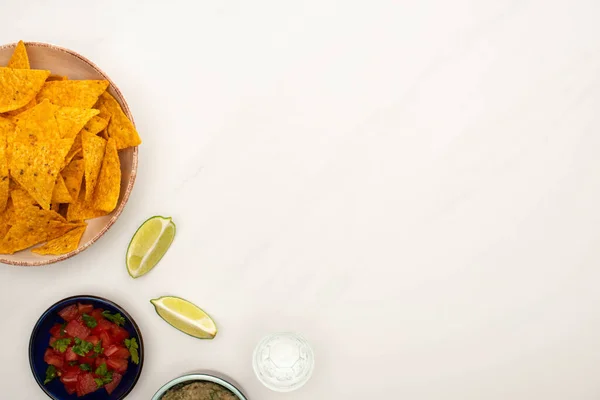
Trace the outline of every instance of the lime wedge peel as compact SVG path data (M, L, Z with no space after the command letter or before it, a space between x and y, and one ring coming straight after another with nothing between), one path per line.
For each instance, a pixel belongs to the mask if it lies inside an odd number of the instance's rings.
M212 339L217 335L218 331L216 324L208 314L192 303L182 298L170 296L165 296L149 301L153 304L158 315L169 324L175 328L193 337L200 339Z
M169 248L175 236L176 231L176 227L171 217L153 216L147 220L141 225L133 236L128 247L126 257L126 263L128 272L132 278L137 278L149 272L157 265Z

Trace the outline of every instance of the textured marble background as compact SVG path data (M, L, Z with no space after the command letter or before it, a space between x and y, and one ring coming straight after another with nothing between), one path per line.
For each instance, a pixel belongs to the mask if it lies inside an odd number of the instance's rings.
M119 221L97 244L76 258L48 268L29 269L0 266L0 384L3 400L44 400L28 369L27 345L31 327L46 307L61 298L82 292L105 296L125 306L142 327L147 348L145 371L130 399L147 400L167 380L190 371L210 369L232 376L253 400L409 399L414 400L592 400L600 398L600 111L600 2L596 0L356 0L84 1L3 0L1 9L0 42L45 41L76 50L100 65L119 86L130 104L143 139L138 179L130 201ZM317 357L314 377L302 390L284 395L270 392L254 378L250 353L261 336L277 330L297 330L312 342ZM127 243L139 224L153 214L172 215L179 235L157 270L136 282L128 277L123 262ZM197 341L174 330L156 316L148 300L167 293L190 299L212 314L222 330L213 342Z

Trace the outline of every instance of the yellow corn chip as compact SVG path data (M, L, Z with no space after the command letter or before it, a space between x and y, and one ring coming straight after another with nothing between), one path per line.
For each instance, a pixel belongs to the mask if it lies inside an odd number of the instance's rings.
M58 107L46 100L41 102L34 107L18 115L12 119L16 125L15 140L26 141L33 144L40 140L44 141L52 141L60 139L60 135L55 116ZM9 139L10 144L13 140Z
M65 107L75 107L87 109L92 107L97 101L99 96L105 91L109 84L107 80L65 80L63 81L51 81L44 83L40 91L37 95L37 100L40 101L44 99L48 99L54 104Z
M108 120L94 115L84 127L83 129L93 134L97 134L102 131L106 128L108 124Z
M51 205L50 210L55 212L59 213L60 209L60 203L54 203L54 201Z
M73 200L78 199L83 179L85 169L84 168L84 161L80 159L81 160L73 160L61 173L64 180L66 186L70 195Z
M95 109L84 109L73 107L59 107L55 114L56 120L61 138L75 138L79 132L88 122L93 117L99 113L99 111Z
M29 61L26 49L23 41L19 41L8 63L7 67L11 68L20 69L30 69Z
M6 112L0 115L8 118L13 117L14 117L36 106L37 102L35 98L32 99L32 100L23 107L20 108L16 110Z
M9 121L3 118L0 118L0 212L4 210L6 207L9 196L9 185L8 170L7 147L7 136L14 131L14 125Z
M115 139L117 148L119 150L129 147L141 145L141 140L132 122L127 117L119 104L113 96L109 92L104 92L101 96L96 106L101 112L100 116L104 118L110 117L108 128L108 136Z
M96 186L98 177L101 167L106 145L106 141L103 139L86 131L82 131L82 143L85 172L86 188L85 198L89 201L93 199L93 193Z
M68 205L67 218L68 221L79 221L86 220L106 215L107 213L103 211L99 210L95 210L93 206L93 199L88 201L85 200L85 190L81 190L77 202Z
M18 136L12 145L9 167L11 176L33 197L44 210L49 210L56 178L63 161L72 143L71 139L59 139L53 142L45 141L21 141Z
M88 225L83 222L70 223L65 221L61 221L54 219L48 222L48 228L46 229L47 235L46 240L52 240L62 236L73 229Z
M103 130L97 135L105 139L106 140L110 139L109 138L108 134L108 130L106 129Z
M71 230L62 236L50 241L43 245L32 250L33 253L44 255L59 255L68 253L77 249L82 236L85 231L86 227L85 225Z
M71 151L71 149L65 158L65 159L61 167L61 171L69 165L73 159L79 158L80 160L82 157L82 151L81 146L75 151ZM73 148L74 147L70 148L73 149Z
M75 137L72 145L65 159L61 168L61 170L65 168L71 161L79 155L82 157L82 151L81 132L79 132Z
M49 71L43 70L21 69L16 69L0 67L0 113L2 113L18 109L24 106L32 100L40 90L44 84L45 79L49 75Z
M15 210L14 223L0 243L0 253L11 254L17 251L25 249L41 242L46 241L50 234L55 237L58 233L63 234L67 231L63 226L65 223L59 220L63 217L52 211L41 210L34 206L30 206L18 212ZM60 227L53 223L60 221Z
M61 174L59 173L57 177L52 196L52 203L71 203L73 200L68 190Z
M101 170L99 174L98 181L94 193L94 200L93 205L95 209L105 211L109 213L113 211L117 204L120 192L121 175L120 162L114 138L110 138L107 143Z
M37 206L37 201L24 189L20 187L15 187L17 188L12 189L10 193L13 205L16 210L21 210L29 207L34 205Z
M49 81L60 81L67 80L68 78L67 76L55 75L57 74L52 74L46 79L47 83Z
M0 243L2 238L3 239L10 228L13 218L14 211L11 200L9 200L6 207L4 211L0 212Z

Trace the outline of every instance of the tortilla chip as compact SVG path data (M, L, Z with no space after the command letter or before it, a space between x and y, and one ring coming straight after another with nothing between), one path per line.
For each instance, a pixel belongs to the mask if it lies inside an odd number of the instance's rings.
M14 209L11 201L9 200L6 207L4 211L0 213L0 242L2 238L3 239L10 228L13 219Z
M18 109L24 106L32 100L40 90L44 84L45 80L50 72L45 70L21 69L16 69L0 67L0 113L2 113Z
M50 210L55 212L59 213L60 209L60 203L54 203L54 201L51 205Z
M71 230L65 234L53 240L52 240L41 246L32 250L33 253L44 255L59 255L68 253L77 249L82 236L85 231L86 227L85 225Z
M65 159L61 167L61 171L69 165L73 159L82 159L82 152L81 145L79 145L79 149L75 150L74 152L70 150Z
M60 135L55 116L58 107L46 100L41 102L34 107L18 115L12 119L16 126L15 140L26 141L33 143L40 140L44 141L54 141L60 139Z
M14 131L14 125L9 121L3 118L0 118L0 212L2 212L6 207L9 196L9 184L10 180L8 176L7 142L7 136Z
M44 210L49 210L57 175L64 159L72 143L71 139L61 139L51 142L42 140L38 141L22 141L18 136L12 145L9 167L11 176L33 197Z
M94 193L94 200L93 205L95 209L105 211L109 213L113 211L117 204L120 192L121 175L120 162L114 138L110 138L107 143L101 170L99 175L97 184Z
M96 106L101 112L100 116L103 118L110 118L108 126L108 136L115 139L117 148L119 150L133 146L137 146L141 144L141 140L132 122L127 117L119 104L113 96L107 92L103 92Z
M82 131L82 143L84 164L85 170L86 190L85 197L87 201L92 200L94 190L96 186L104 155L106 146L106 141L103 139L86 131Z
M108 130L106 129L103 130L97 135L108 141L109 137L108 134Z
M26 49L23 41L19 41L8 63L7 67L11 68L20 69L30 69L29 61Z
M83 129L93 134L97 134L102 131L106 128L108 124L108 120L100 117L98 116L93 116L89 121L84 127Z
M82 184L84 173L84 160L73 160L61 173L63 178L66 186L71 197L74 200L79 198L79 195Z
M75 138L79 131L85 127L89 120L100 112L95 109L84 109L73 107L59 107L55 114L56 120L61 138Z
M59 173L57 177L52 196L52 203L69 203L74 202L72 198L61 174Z
M52 74L46 79L47 83L49 81L63 81L68 79L68 77L67 76L63 76L54 74Z
M23 188L18 187L11 190L10 194L14 208L17 210L21 210L27 208L31 206L37 206L37 201Z
M64 225L66 225L61 219L60 215L52 211L41 210L34 206L30 206L18 212L15 209L14 225L11 226L6 235L0 242L0 253L9 254L22 250L44 241L51 235L62 234L66 233ZM59 221L59 225L53 223Z
M37 102L35 98L28 103L23 107L16 110L11 111L1 114L1 116L7 117L7 118L16 116L36 106Z
M54 104L65 107L75 107L87 109L91 108L96 102L101 94L105 91L109 84L107 80L65 80L63 81L51 81L44 83L40 91L37 95L37 100L41 101L44 99L48 99Z
M95 210L93 206L93 199L89 201L85 201L85 190L81 190L77 202L69 204L67 212L67 221L79 221L86 220L106 215L107 213L103 211L99 210Z

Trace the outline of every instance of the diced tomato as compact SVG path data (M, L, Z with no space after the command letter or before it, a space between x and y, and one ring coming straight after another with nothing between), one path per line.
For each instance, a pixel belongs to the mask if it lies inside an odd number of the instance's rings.
M112 345L107 348L105 348L104 354L108 357L117 358L121 358L125 359L129 358L130 353L129 352L125 347L114 345Z
M73 351L72 347L68 347L65 353L65 359L67 362L76 361L78 360L78 355Z
M126 372L128 364L128 362L126 359L118 358L109 358L107 361L107 367L117 372L122 373Z
M105 348L109 347L112 343L112 340L109 335L108 332L105 331L100 333L99 337L102 343L102 346Z
M67 307L58 312L59 315L66 321L70 321L76 319L79 314L77 305L73 304L73 305Z
M55 337L51 337L49 341L49 345L51 346L59 339Z
M104 318L102 314L103 310L98 308L95 308L90 314L91 316L95 318L96 321L98 321Z
M64 360L62 355L59 353L51 349L47 349L44 355L44 360L47 364L52 365L53 365L58 368L62 368L64 364Z
M89 314L94 310L93 305L89 304L85 305L78 303L78 310L79 314Z
M122 375L116 372L114 372L112 376L112 381L104 386L109 395L114 391L119 384L122 378Z
M95 360L95 367L98 367L104 363L106 363L107 359L103 357L97 357Z
M78 376L81 372L80 368L77 366L70 366L66 368L65 368L62 373L60 377L60 380L63 384L68 385L66 384L71 384L75 385L77 383L78 377Z
M88 372L79 374L77 382L77 396L83 396L95 391L99 388L96 383L92 374Z
M83 340L87 338L90 334L90 330L82 323L76 320L71 320L65 328L67 334L72 337L76 337Z
M97 345L100 341L99 337L94 335L90 336L86 339L87 341L92 343L93 345Z
M52 337L57 338L64 336L64 333L62 328L62 324L56 324L50 329L50 333Z
M86 364L93 365L95 361L95 358L87 357L83 357L79 356L78 359L79 363L82 364Z
M115 324L114 323L111 329L111 334L113 341L113 343L122 343L124 339L129 338L129 333L125 329L120 327Z
M68 394L74 394L76 392L77 388L76 384L65 384L65 388Z
M97 319L98 324L92 331L93 334L98 336L102 332L110 331L113 325L111 322L103 318L101 319Z

